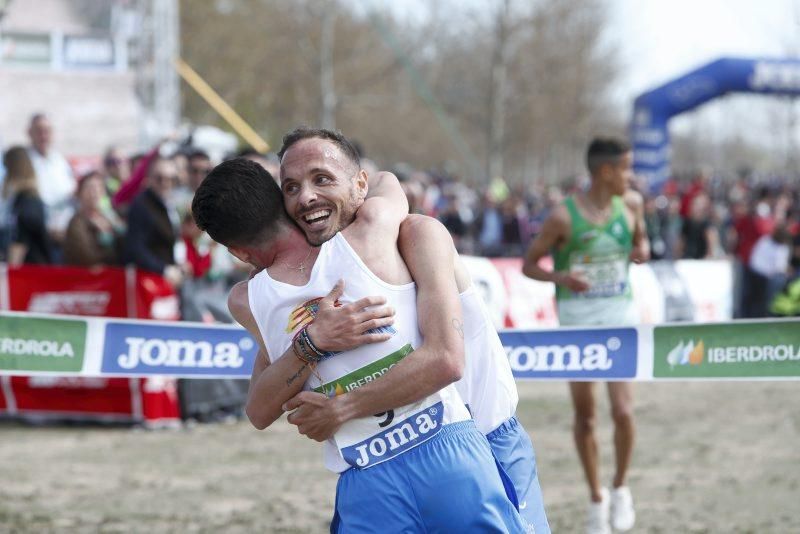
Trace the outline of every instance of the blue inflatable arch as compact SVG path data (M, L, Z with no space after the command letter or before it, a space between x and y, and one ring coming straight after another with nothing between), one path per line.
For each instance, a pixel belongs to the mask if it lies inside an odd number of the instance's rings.
M670 150L668 121L674 116L694 108L714 98L733 92L758 93L795 96L800 95L800 60L784 59L755 59L721 58L635 98L631 129L631 135L634 151L634 172L646 177L652 191L658 191L670 175Z

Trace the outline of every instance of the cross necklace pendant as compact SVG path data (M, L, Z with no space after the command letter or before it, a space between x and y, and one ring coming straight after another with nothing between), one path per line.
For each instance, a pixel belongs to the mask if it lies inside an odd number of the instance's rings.
M306 269L305 263L308 259L313 251L313 248L310 248L308 253L304 259L300 263L298 266L293 266L284 261L283 264L290 269L298 271L302 276Z

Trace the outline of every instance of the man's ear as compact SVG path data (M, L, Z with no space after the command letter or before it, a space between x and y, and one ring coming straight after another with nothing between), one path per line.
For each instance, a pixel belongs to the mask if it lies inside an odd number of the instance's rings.
M356 188L360 199L362 200L366 198L368 191L368 174L364 169L360 169L358 173L355 178L356 182Z

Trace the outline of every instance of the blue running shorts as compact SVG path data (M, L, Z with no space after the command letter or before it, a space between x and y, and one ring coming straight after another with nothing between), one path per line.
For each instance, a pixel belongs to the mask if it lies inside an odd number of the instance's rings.
M400 456L366 469L347 469L338 479L334 518L331 524L331 533L472 533L514 533L525 532L525 526L511 497L507 494L502 476L486 439L475 427L474 420L448 424L434 437Z
M519 504L519 513L536 534L550 534L550 528L546 517L541 489L538 478L535 454L530 437L516 417L512 417L488 434L487 438L494 454L500 464L512 481Z

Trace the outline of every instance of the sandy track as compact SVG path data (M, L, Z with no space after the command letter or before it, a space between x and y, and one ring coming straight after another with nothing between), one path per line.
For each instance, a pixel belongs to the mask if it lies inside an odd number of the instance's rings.
M323 470L317 443L298 437L293 427L282 421L263 433L243 422L230 425L204 425L177 431L140 431L123 428L83 427L30 427L11 424L0 425L0 532L325 532L331 515L335 477ZM638 442L630 478L640 517L635 532L668 533L800 533L800 383L742 383L665 383L636 385ZM518 414L533 438L539 459L540 476L551 523L555 533L581 532L586 491L571 441L571 412L565 383L525 383L520 385L521 401ZM611 479L611 430L604 387L599 388L601 408L600 426L604 481Z

